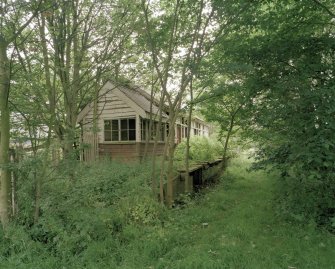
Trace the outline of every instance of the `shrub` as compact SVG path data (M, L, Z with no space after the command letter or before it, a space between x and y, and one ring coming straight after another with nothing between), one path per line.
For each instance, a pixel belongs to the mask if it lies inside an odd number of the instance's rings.
M190 149L189 160L196 162L206 161L210 161L222 156L223 150L222 144L215 140L204 137L194 136L190 138ZM186 140L183 140L177 147L175 153L175 161L182 161L185 159L186 145Z
M104 268L104 265L116 264L123 258L117 254L120 248L124 247L141 232L134 227L138 225L160 225L164 216L164 211L158 202L154 200L148 180L150 176L150 167L145 163L140 164L134 163L129 164L107 161L101 161L91 165L79 163L72 167L72 175L68 175L64 169L60 169L47 178L43 179L41 203L40 208L41 214L37 223L33 222L34 194L34 165L28 157L21 165L19 176L18 198L20 203L19 213L14 227L19 227L16 231L12 230L5 235L0 235L1 244L0 257L4 257L4 264L9 264L9 260L16 260L21 262L29 268L39 260L38 268L61 268L63 263L65 268L82 268L89 264L92 256L98 258L94 263ZM43 248L43 261L35 256Z

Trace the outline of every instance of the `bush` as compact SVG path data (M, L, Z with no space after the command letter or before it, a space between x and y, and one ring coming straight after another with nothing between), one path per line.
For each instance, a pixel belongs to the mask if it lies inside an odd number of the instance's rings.
M213 160L217 158L222 157L223 151L222 144L215 140L204 137L194 136L190 138L190 148L189 159L194 162L209 161ZM186 147L186 140L183 140L177 147L175 151L175 160L180 162L184 161L185 157Z
M34 196L34 164L28 159L23 162L19 175L18 199L20 203L19 214L15 221L15 227L5 234L0 235L1 244L0 255L0 267L10 264L14 268L20 268L17 264L22 263L23 268L62 268L63 263L65 268L85 268L91 264L100 265L95 268L106 268L113 263L115 268L122 258L119 252L140 234L141 229L136 229L136 225L161 225L165 212L153 196L148 180L150 176L150 167L145 163L139 164L133 163L129 164L104 161L90 165L78 163L73 168L71 176L62 169L55 171L50 178L43 179L41 203L41 214L37 224L33 220ZM15 266L9 262L17 260ZM40 258L39 252L44 253ZM92 261L93 255L96 260Z

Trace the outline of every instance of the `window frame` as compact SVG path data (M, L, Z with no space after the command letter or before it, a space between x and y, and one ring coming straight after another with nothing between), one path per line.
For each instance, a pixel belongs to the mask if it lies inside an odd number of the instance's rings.
M145 142L147 138L148 132L149 134L149 125L150 119L142 118L140 118L141 138L141 142ZM164 121L161 122L160 131L160 137L158 138L158 142L160 143L165 142L168 135L169 130L168 123ZM156 128L159 122L157 121L152 121L152 124L151 137L149 138L149 142L151 142L155 141L156 132Z
M104 142L113 143L119 143L136 142L136 117L127 117L123 118L118 118L104 119L104 122L103 127L104 125L103 133L104 137L103 140ZM113 122L117 121L117 130L113 129ZM113 134L117 133L118 140L113 140ZM109 138L110 136L110 140L106 140L106 133L110 132ZM133 128L130 128L130 124L129 121L133 119ZM127 139L122 139L125 131L127 135ZM106 131L106 125L110 125L110 129ZM124 128L124 122L126 119L126 128ZM132 138L134 139L130 139L130 136L134 137Z

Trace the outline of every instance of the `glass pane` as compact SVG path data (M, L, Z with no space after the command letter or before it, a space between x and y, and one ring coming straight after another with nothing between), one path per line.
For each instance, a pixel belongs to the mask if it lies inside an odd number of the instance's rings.
M141 133L141 140L143 140L144 134L144 126L143 119L140 119Z
M104 140L107 141L111 141L111 121L107 120L108 121L104 121Z
M128 131L126 130L121 130L121 140L124 141L128 141Z
M104 140L107 141L111 141L111 131L105 130L104 135Z
M157 126L158 126L157 122L153 122L152 124L151 139L152 140L154 140L157 132Z
M146 138L147 128L148 128L145 120L143 119L141 119L141 139L142 141L146 140Z
M119 129L119 125L118 127L119 124L119 121L117 120L112 120L112 127L113 131L117 131Z
M129 140L132 141L136 140L136 134L135 130L129 130Z
M112 141L119 141L119 131L118 130L116 131L112 131Z
M127 125L128 121L127 119L122 119L121 122L121 130L125 130L128 129L128 123Z
M164 138L165 130L165 123L163 123L161 124L160 139L161 141L165 141L164 140L165 136Z
M135 130L136 129L135 124L135 119L130 119L128 120L129 122L129 127L130 131L131 129Z
M111 121L109 120L105 120L104 122L104 126L105 130L110 130L111 126Z

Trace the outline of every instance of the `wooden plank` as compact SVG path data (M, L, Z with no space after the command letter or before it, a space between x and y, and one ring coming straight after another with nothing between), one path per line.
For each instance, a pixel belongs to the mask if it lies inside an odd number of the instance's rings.
M191 166L189 169L189 173L192 173L198 170L202 169L202 165L198 165L194 166ZM186 169L185 168L181 168L176 171L180 172L184 172L182 173L186 172Z

